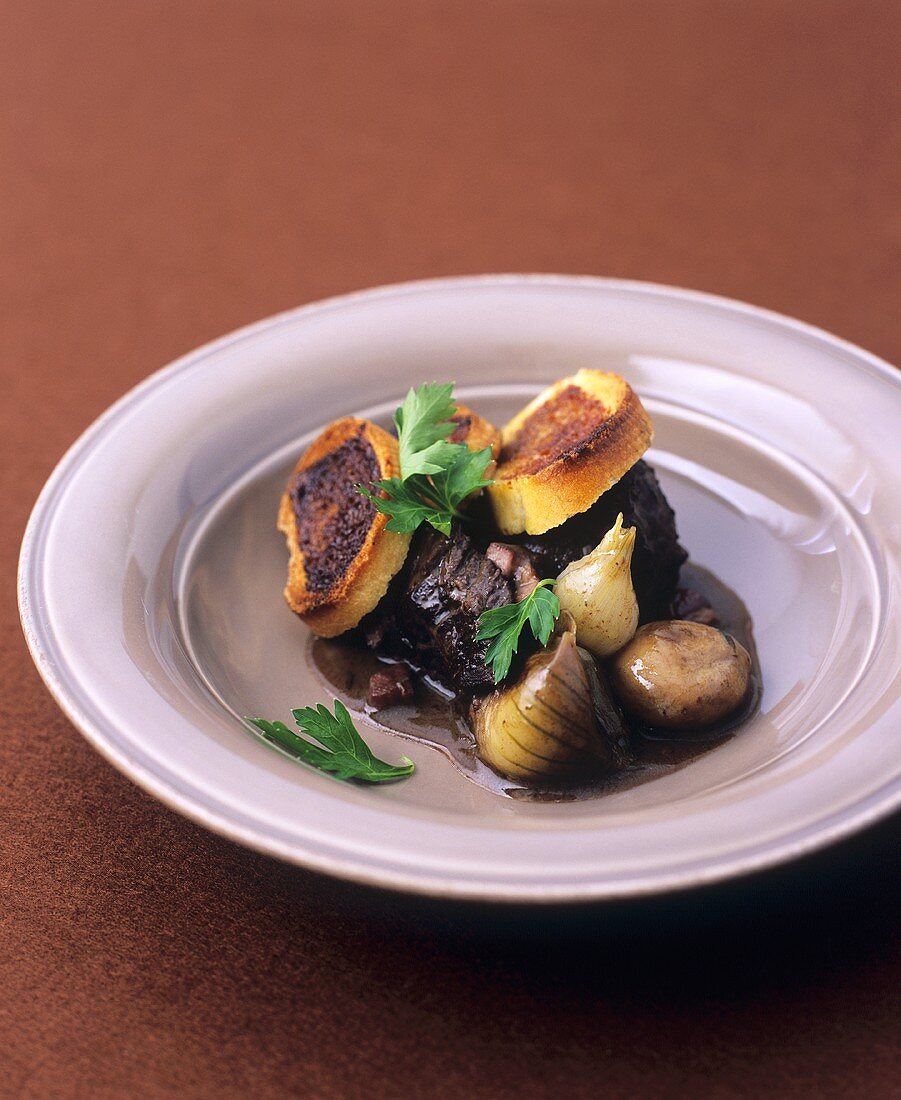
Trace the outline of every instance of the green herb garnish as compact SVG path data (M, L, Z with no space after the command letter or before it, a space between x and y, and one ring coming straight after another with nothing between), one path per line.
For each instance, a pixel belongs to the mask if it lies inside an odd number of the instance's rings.
M453 383L437 384L431 383L410 390L394 417L399 443L401 477L378 480L373 486L385 495L376 495L363 485L356 488L381 512L390 516L386 529L410 534L425 521L446 536L450 535L452 520L462 517L457 507L473 492L492 483L483 476L493 456L490 447L473 453L465 443L449 443L448 438L457 427L451 419L457 409L452 397Z
M416 474L439 474L455 456L458 445L445 442L457 426L451 419L457 409L452 396L453 383L433 384L422 384L418 389L410 389L402 405L396 410L393 418L398 437L401 471L404 479Z
M359 780L372 783L380 783L410 776L414 769L413 762L404 756L400 765L392 765L375 757L358 732L346 707L337 699L334 705L334 715L322 704L293 710L292 714L299 728L321 744L316 745L296 734L281 722L270 722L257 718L246 719L260 730L264 738L280 747L293 757L344 780Z
M523 600L483 612L479 617L479 627L476 637L477 641L493 639L486 653L486 663L491 665L495 683L500 683L508 674L513 656L517 651L521 634L527 623L535 639L542 645L547 644L561 610L558 598L549 588L557 582L552 579L544 579Z

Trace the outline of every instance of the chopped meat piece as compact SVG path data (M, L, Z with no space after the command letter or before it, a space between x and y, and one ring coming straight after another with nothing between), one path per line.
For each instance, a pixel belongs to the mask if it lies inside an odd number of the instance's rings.
M367 642L381 652L409 659L414 665L424 668L449 687L457 691L477 692L490 690L494 685L491 671L484 661L489 642L477 642L478 618L483 611L513 602L515 597L514 582L458 528L447 538L430 528L422 528L411 551L400 589L393 595L392 606L385 619L371 625L367 634Z
M491 542L486 550L486 557L494 563L505 577L512 577L515 568L516 548L508 544L497 542Z
M514 579L516 586L515 596L517 601L521 601L531 594L541 579L535 569L530 555L526 552L522 556L514 572Z
M688 555L678 540L674 514L661 489L652 467L641 459L590 508L544 534L516 536L516 542L530 551L539 574L546 577L555 577L570 563L587 554L597 546L620 512L624 514L624 525L636 527L636 540L632 563L632 578L643 622L665 615L676 590L680 568Z
M485 553L487 558L495 563L504 576L513 580L515 587L515 600L520 601L526 598L534 589L541 579L535 569L531 554L522 547L492 541L487 548Z
M372 674L369 681L368 696L369 705L376 709L392 706L412 699L414 695L414 684L408 668L402 663L388 665Z
M714 626L718 624L718 617L708 600L696 590L688 588L678 588L670 607L670 613L673 619L694 621L705 625Z

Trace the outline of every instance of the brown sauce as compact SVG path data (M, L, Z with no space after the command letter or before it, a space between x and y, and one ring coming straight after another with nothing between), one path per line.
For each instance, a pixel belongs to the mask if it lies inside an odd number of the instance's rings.
M465 716L465 707L459 707L455 699L423 676L418 677L416 701L374 711L366 703L369 677L381 665L380 657L357 644L313 638L311 645L313 663L325 685L355 713L392 732L438 748L472 781L503 796L540 801L566 801L588 798L638 785L676 770L731 738L757 709L760 697L760 672L749 612L738 596L708 571L689 562L681 570L680 584L700 592L716 611L720 626L748 649L752 660L752 687L745 706L720 726L696 732L655 730L630 722L633 762L615 775L588 779L584 785L550 786L531 786L496 773L478 758L475 741Z

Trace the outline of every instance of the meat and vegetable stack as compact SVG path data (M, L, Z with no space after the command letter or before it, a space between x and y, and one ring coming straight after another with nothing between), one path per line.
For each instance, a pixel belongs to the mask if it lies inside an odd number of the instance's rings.
M419 677L442 686L465 709L482 759L501 774L534 783L575 781L626 767L636 726L675 731L710 729L738 712L750 693L751 663L747 650L716 627L716 612L699 594L679 587L680 570L687 555L678 540L674 516L652 468L642 459L653 437L651 421L633 389L616 374L582 370L546 389L499 431L472 410L455 404L451 384L427 384L410 391L396 414L394 435L365 420L347 417L328 426L301 457L281 502L278 523L291 551L286 601L318 636L343 636L384 659L370 686L370 703L375 709L412 700Z

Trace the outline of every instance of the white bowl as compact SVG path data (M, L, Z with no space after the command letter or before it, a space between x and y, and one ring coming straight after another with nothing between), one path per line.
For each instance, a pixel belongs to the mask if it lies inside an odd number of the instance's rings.
M556 901L637 895L699 884L771 865L833 841L888 813L901 802L899 719L899 378L886 363L819 330L749 306L683 290L612 280L547 276L503 276L432 281L378 289L301 308L235 333L180 359L126 395L92 426L60 462L36 504L22 547L19 607L33 658L53 695L85 737L117 767L165 803L207 827L274 856L358 881L432 894L498 900ZM385 422L409 384L454 379L459 397L498 423L546 383L583 366L614 368L634 384L655 421L654 463L694 560L712 569L742 596L753 614L764 679L762 710L735 738L666 777L598 799L547 805L502 798L472 783L440 752L362 720L359 727L378 755L413 757L417 773L405 783L365 788L344 784L291 762L255 738L239 715L287 718L289 709L325 699L325 688L309 663L307 631L282 603L286 551L273 526L277 501L288 471L310 433L340 414L361 413Z

